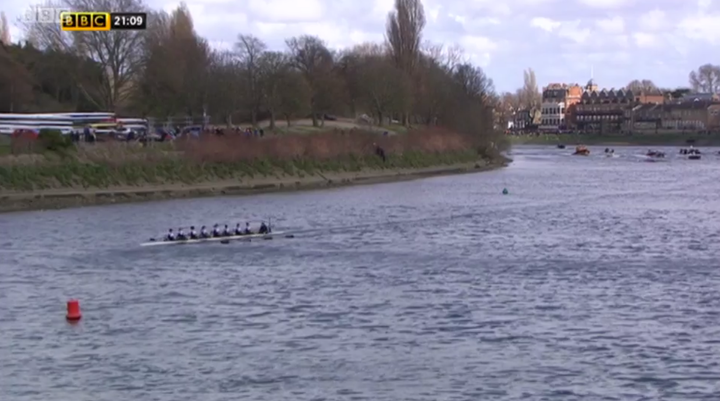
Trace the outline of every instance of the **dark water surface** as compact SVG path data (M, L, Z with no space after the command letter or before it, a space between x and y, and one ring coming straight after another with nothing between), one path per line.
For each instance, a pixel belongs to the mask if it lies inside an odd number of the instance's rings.
M720 159L713 155L696 162L673 157L666 163L644 163L636 155L645 149L623 148L619 158L569 156L570 150L524 147L514 149L515 164L495 172L314 192L179 201L0 215L0 401L199 400L719 400L720 394ZM309 230L295 239L139 249L137 245L171 226L256 220L272 214L278 230ZM63 318L66 299L80 298L85 318L76 326L68 325ZM333 227L327 234L313 229Z

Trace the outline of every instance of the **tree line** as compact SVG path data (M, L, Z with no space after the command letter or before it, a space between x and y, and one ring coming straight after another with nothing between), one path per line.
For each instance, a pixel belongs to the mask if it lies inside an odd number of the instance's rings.
M513 112L525 108L539 108L542 98L534 70L524 70L523 86L513 93L496 93L491 79L478 67L465 60L461 48L447 48L423 40L425 14L421 0L397 0L387 17L385 43L368 43L339 51L331 49L318 37L305 35L287 39L283 51L270 50L261 39L250 34L239 34L231 51L215 50L195 31L191 14L184 4L170 13L150 9L142 0L60 0L43 6L86 11L149 12L147 31L63 32L57 24L25 23L26 43L9 45L7 21L0 19L0 93L0 112L82 111L115 111L122 114L153 116L212 116L216 123L257 122L268 118L274 127L276 121L311 116L315 125L322 125L324 115L333 114L353 116L366 113L379 125L395 119L403 124L456 125L453 129L488 128L503 126ZM720 66L707 64L690 73L690 89L701 92L717 92L720 88ZM651 80L633 80L626 87L637 91L658 89Z
M652 81L645 79L632 81L626 85L625 89L633 90L635 92L649 92L658 91L669 95L672 97L678 97L683 94L690 93L720 93L720 65L708 64L700 65L695 71L691 71L688 76L688 80L689 86L684 88L664 88L657 85Z
M195 31L191 14L184 3L170 13L150 9L140 0L63 0L57 7L82 11L148 12L148 29L141 31L64 32L55 24L28 23L24 26L27 38L25 43L0 46L0 112L31 112L68 110L103 111L158 117L211 115L217 123L257 122L268 118L272 127L279 121L311 117L315 126L323 125L326 115L368 115L376 125L394 121L407 125L442 125L458 132L490 134L495 124L493 110L498 101L492 81L481 68L466 61L460 48L447 48L424 41L425 14L421 0L396 0L386 19L386 42L364 44L338 51L331 49L319 37L306 35L288 38L282 51L271 50L261 39L250 34L239 34L232 50L215 50Z

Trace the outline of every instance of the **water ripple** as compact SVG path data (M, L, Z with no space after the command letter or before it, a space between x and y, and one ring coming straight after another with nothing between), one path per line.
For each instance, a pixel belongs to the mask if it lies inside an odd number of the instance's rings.
M642 163L637 156L643 149L623 148L618 158L572 158L564 151L528 147L514 150L515 163L508 169L488 173L316 192L176 201L0 216L5 231L13 235L0 249L0 400L68 400L281 400L717 400L720 393L720 244L718 163L710 157L695 164L671 155L668 163ZM283 229L299 231L293 240L139 250L136 245L166 226L220 222L225 218L259 220L270 214ZM78 325L68 325L63 318L64 301L73 296L82 300L84 318Z

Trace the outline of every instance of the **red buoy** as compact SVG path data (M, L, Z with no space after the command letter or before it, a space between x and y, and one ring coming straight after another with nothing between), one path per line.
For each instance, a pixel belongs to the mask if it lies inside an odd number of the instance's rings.
M75 299L72 299L67 302L67 312L66 319L69 321L76 321L80 320L82 316L80 309L79 301Z

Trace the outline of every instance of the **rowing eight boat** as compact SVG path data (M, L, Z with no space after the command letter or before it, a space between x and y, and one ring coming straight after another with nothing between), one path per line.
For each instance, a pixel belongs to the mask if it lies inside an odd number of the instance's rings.
M284 233L282 232L273 232L268 234L259 234L239 235L225 236L205 238L169 241L161 240L142 243L140 246L144 247L155 246L170 245L189 244L209 242L238 241L256 239L272 239L274 235L279 235Z

